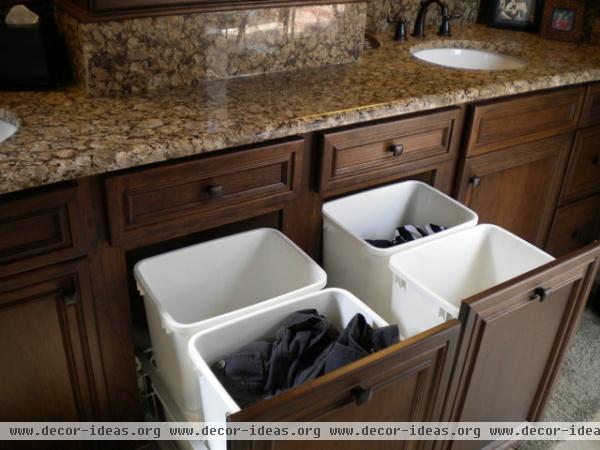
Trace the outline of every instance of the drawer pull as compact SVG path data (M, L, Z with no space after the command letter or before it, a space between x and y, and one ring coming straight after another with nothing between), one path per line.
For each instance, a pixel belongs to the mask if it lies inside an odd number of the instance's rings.
M543 302L548 296L552 294L553 291L552 288L547 288L539 287L534 289L533 293L529 300L532 300L539 299L540 302Z
M372 388L366 389L361 387L357 387L352 390L352 394L355 400L356 406L361 406L367 403L371 400L373 396L373 392Z
M210 199L218 199L222 197L223 195L223 186L221 185L215 185L217 186L212 186L208 188L208 194Z
M477 176L473 176L469 179L469 183L473 185L475 188L479 186L481 182L481 178Z
M392 144L390 147L390 151L394 157L398 157L402 155L404 151L404 145L402 144Z
M570 238L574 240L578 238L578 232L579 231L575 230L571 233L571 234Z
M61 295L65 307L67 307L75 305L77 301L77 291L73 288L67 288L62 290Z
M595 166L600 166L600 156L595 156L592 160L592 164Z

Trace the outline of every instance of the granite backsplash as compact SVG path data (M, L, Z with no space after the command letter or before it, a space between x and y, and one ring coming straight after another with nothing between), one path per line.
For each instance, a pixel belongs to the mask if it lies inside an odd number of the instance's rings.
M364 30L373 32L392 31L395 25L389 19L403 15L408 21L411 32L421 0L370 0L367 2L272 8L154 17L92 23L81 23L64 11L56 10L57 23L67 42L76 78L90 95L106 95L143 92L183 86L193 86L204 81L354 62L362 54ZM461 17L453 21L454 28L477 22L480 0L446 0L452 13L460 13ZM600 45L600 0L588 0L585 27L586 41ZM429 27L439 22L439 15L431 11L427 18Z
M353 62L361 55L366 22L366 3L341 4L288 7L155 17L91 23L78 22L74 17L60 10L56 12L57 24L67 42L76 77L90 95L133 93L183 86L192 86L203 81L345 63Z
M389 20L403 15L408 21L411 32L419 9L420 0L369 0L367 14L367 30L380 32L391 31L395 25ZM480 0L444 0L448 5L452 13L460 13L461 17L452 21L457 26L477 22ZM585 41L600 45L600 0L586 0ZM439 16L434 13L432 5L432 10L428 15L427 20L429 26L439 23Z

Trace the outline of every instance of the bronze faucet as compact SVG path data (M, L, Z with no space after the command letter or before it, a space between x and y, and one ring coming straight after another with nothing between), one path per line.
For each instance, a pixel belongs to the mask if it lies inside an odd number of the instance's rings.
M430 4L435 3L439 6L442 20L438 33L441 36L451 36L450 25L450 19L460 17L460 14L451 15L448 6L440 0L422 0L420 9L416 19L412 36L419 37L424 37L424 29L425 27L427 10Z

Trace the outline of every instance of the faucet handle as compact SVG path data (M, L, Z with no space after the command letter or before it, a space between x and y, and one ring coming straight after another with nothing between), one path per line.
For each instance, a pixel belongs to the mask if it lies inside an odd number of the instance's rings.
M407 39L406 34L406 29L407 21L405 17L404 16L400 16L397 20L397 26L394 34L394 38L392 38L396 41L404 41Z
M450 13L448 7L444 6L442 9L442 21L439 29L438 36L451 37L450 20L462 17L461 13Z

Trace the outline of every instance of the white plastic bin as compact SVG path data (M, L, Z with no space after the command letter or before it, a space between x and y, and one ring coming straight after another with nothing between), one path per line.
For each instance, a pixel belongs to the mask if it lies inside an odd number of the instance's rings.
M477 223L478 218L475 213L453 199L424 183L416 181L408 181L370 190L325 203L323 207L324 223L323 245L324 267L328 275L328 286L344 288L352 292L390 322L394 320L390 309L391 297L392 274L389 268L389 259L392 255L460 230L472 227ZM414 241L385 249L375 247L367 243L364 239L393 239L396 228L403 225L422 225L432 223L443 226L448 230Z
M203 419L198 414L200 405L197 384L189 357L187 346L189 339L194 333L256 310L308 293L320 290L326 283L326 273L297 246L280 232L274 229L262 228L183 248L143 260L136 264L134 272L140 291L143 296L156 364L159 372L174 400L189 420L196 421Z
M394 275L392 303L392 310L402 335L407 338L426 330L452 317L458 317L461 301L471 296L493 287L554 260L553 257L513 234L495 225L479 225L471 229L456 233L394 255L390 260L390 267Z
M369 324L375 328L388 325L380 316L349 292L338 289L325 289L325 290L282 303L274 304L260 310L196 334L189 342L189 354L196 370L201 394L203 414L206 421L215 422L225 422L227 414L239 412L240 408L216 377L209 366L217 360L251 342L268 339L274 339L276 332L291 314L299 310L313 308L325 317L340 331L346 326L356 313L362 313ZM208 441L210 450L226 449L226 441Z

